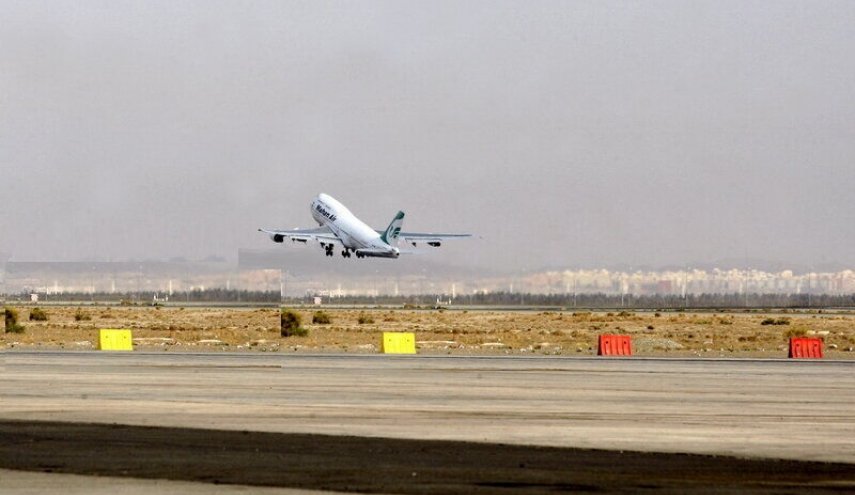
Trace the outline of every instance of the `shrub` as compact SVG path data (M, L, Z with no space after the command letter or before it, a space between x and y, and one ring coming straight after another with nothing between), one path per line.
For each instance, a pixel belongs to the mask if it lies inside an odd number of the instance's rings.
M784 332L784 337L787 339L795 337L803 337L807 335L807 330L803 328L793 328L788 330Z
M313 314L312 321L313 324L331 324L331 317L326 312L322 311L317 311Z
M765 318L761 323L761 325L790 325L790 318L782 317L777 319L773 318Z
M281 312L280 321L280 333L282 337L297 336L306 336L309 332L301 327L301 318L299 314L292 310L283 309Z
M8 325L17 323L18 317L18 313L16 309L9 307L4 308L4 313L5 323L8 327Z
M36 307L30 311L29 318L30 321L48 321L48 316L46 312L40 308Z
M18 323L18 312L13 308L8 307L4 309L5 332L10 333L24 333L24 327Z
M75 321L90 321L91 319L91 315L79 308L75 311L74 317Z
M372 324L374 323L374 319L368 315L364 313L361 313L358 318L358 324L362 325L363 324Z
M304 337L308 336L309 332L309 330L300 326L292 331L292 335L295 336L300 337Z

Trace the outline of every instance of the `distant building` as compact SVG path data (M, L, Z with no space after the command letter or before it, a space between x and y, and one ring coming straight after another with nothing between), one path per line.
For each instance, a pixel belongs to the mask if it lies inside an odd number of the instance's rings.
M608 295L774 293L855 294L855 271L850 269L832 273L812 273L796 274L791 271L767 272L758 270L720 269L705 270L699 269L651 271L568 270L536 271L525 274L496 273L471 267L457 267L433 264L427 256L407 258L392 262L330 258L309 247L289 246L263 250L239 250L237 265L221 260L198 261L92 262L19 262L0 260L0 293L21 295L34 293L42 296L66 293L149 293L170 294L207 289L242 290L279 293L284 297L320 296L327 298L357 295L465 295L480 292L508 292L546 294L582 294L603 293Z

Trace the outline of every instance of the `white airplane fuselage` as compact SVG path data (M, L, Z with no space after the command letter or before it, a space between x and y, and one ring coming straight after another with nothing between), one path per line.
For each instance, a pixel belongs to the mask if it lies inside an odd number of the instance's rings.
M311 202L311 213L313 218L320 226L329 228L340 240L344 247L362 256L396 258L400 255L399 249L383 241L379 233L356 217L348 208L331 196L321 193Z
M355 216L348 208L331 196L321 193L310 204L312 218L321 226L317 228L307 229L298 228L289 230L260 228L258 230L268 235L273 242L282 243L287 239L300 243L317 242L325 250L326 256L333 256L335 247L339 245L344 249L340 252L344 258L350 258L354 253L357 258L398 258L401 252L398 246L399 242L405 242L415 247L420 243L433 247L438 247L446 240L470 237L472 234L452 233L444 233L403 232L402 227L405 214L400 210L384 230L373 229Z

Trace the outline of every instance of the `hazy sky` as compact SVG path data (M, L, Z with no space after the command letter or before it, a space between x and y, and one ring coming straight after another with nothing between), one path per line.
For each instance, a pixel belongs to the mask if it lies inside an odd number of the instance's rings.
M472 231L484 237L430 254L439 260L520 269L562 265L675 264L748 257L808 264L828 261L855 264L855 2L724 1L566 2L354 2L0 1L0 250L19 260L124 259L221 256L233 259L238 248L273 247L256 227L312 227L307 205L319 191L331 193L367 222L383 228L399 208L407 211L405 230Z

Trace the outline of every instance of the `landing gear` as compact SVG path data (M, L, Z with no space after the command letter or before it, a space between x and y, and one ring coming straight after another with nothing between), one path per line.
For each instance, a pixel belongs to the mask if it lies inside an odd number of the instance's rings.
M325 250L325 255L329 257L335 256L334 255L333 248L334 248L333 244L322 244Z
M344 258L349 258L351 257L351 253L349 249L347 248L345 248L341 253Z

